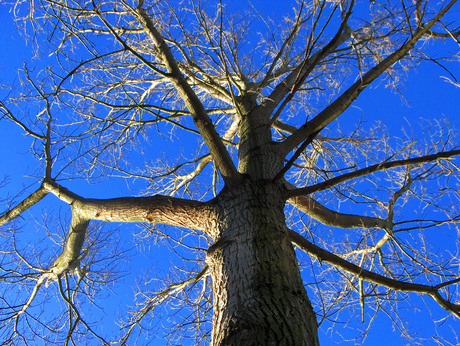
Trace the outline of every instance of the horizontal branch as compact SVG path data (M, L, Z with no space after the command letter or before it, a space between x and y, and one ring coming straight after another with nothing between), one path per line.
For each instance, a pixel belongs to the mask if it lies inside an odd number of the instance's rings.
M84 198L77 195L63 187L55 183L46 183L46 188L60 199L72 206L72 211L78 213L82 219L110 222L143 222L157 224L165 224L208 232L210 228L208 225L210 217L214 210L211 202L206 203L159 195L147 197L126 197L107 199L94 199Z
M352 172L344 174L320 183L310 186L302 188L299 188L287 191L285 195L286 199L293 197L311 194L315 192L322 191L331 187L349 180L364 176L375 172L398 167L430 162L441 159L446 159L451 157L460 155L460 150L450 150L452 151L441 152L434 154L408 159L399 160L377 164Z
M359 278L369 282L383 286L393 290L407 292L414 292L428 295L434 299L444 309L453 313L458 317L460 317L460 306L452 303L441 296L438 290L449 284L456 284L459 279L455 279L448 283L444 283L436 286L431 286L395 280L365 269L347 261L332 253L319 247L297 233L289 229L289 236L292 242L302 250L316 257L320 260L329 263L334 266L358 277Z
M92 219L107 222L143 222L155 224L159 223L199 230L210 236L214 236L208 231L212 229L210 216L213 212L212 202L206 203L159 195L148 197L127 197L108 199L89 199L81 197L54 182L46 182L43 187L71 206L72 212L72 220L62 253L57 258L46 275L50 280L57 280L64 272L72 272L79 267L80 257L89 223Z
M302 196L300 197L294 197L287 200L288 204L289 203L320 223L327 226L342 228L364 228L366 229L377 228L386 230L390 230L392 226L390 221L376 217L372 217L350 214L341 213L328 209L309 196Z

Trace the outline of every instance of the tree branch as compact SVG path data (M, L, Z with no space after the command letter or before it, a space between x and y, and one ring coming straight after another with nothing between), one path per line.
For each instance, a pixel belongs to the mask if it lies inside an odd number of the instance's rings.
M34 205L46 196L49 191L45 187L43 183L38 189L23 200L14 207L6 212L0 216L0 226L2 226L20 215L20 214Z
M460 155L460 150L452 150L445 152L441 152L434 154L413 158L381 163L352 172L344 174L320 183L302 188L299 188L287 191L285 195L287 199L293 197L310 194L315 192L322 191L340 183L376 172L392 168L423 163L429 162L441 159L444 159L455 156Z
M323 249L312 243L297 233L289 229L289 237L294 244L302 250L316 257L321 261L327 262L334 266L354 275L366 281L374 283L397 291L414 292L428 295L434 299L444 309L453 313L458 317L460 317L460 306L452 303L442 297L438 290L448 285L457 283L458 279L452 280L448 283L441 284L436 286L431 286L395 280L367 270L347 261L332 253Z
M264 112L272 113L273 111L286 96L286 95L292 91L294 86L299 85L299 77L303 77L302 81L304 81L316 65L325 57L333 52L336 48L349 39L351 32L350 28L344 22L335 37L324 47L309 58L304 60L281 82L277 85L273 91L261 105ZM271 121L271 125L276 121L277 116L273 116Z
M84 198L77 195L56 183L45 183L47 189L59 198L72 206L72 210L77 212L84 220L96 220L108 222L144 222L156 224L160 223L165 224L199 230L208 234L211 227L207 227L210 221L210 217L214 210L212 201L206 203L166 196L158 195L147 197L125 197L109 199L94 199Z
M143 307L136 312L131 319L129 324L123 327L123 329L127 329L125 335L120 339L120 343L123 342L122 345L128 339L135 327L139 325L143 318L154 308L175 294L183 290L188 286L196 283L201 280L205 278L209 275L208 268L209 270L207 263L196 275L189 279L181 282L172 284L157 294L153 297L148 299L143 305Z
M456 2L456 0L453 0L446 6L424 27L415 32L414 36L408 39L406 43L375 66L366 73L339 97L309 122L300 127L297 131L280 144L280 149L282 156L286 155L302 142L311 134L320 131L344 112L354 101L365 88L387 70L392 65L406 56L423 35L427 34L429 31Z
M145 26L152 40L159 51L159 58L167 67L171 82L175 85L181 97L190 111L195 124L200 132L211 153L214 162L222 175L225 182L230 185L237 183L241 180L241 176L238 172L218 133L217 132L203 105L182 74L174 57L160 33L156 29L150 17L142 7L144 0L140 0L137 9L139 18Z
M341 213L328 209L312 198L308 196L302 196L298 197L292 197L286 201L314 219L320 222L324 225L342 228L364 228L368 229L373 228L377 228L387 230L391 229L391 223L387 220L375 217L370 217L352 214L347 214ZM288 189L295 189L294 185L287 183L285 184Z
M316 54L314 60L310 61L311 59L304 61L301 66L301 71L293 84L289 93L286 97L281 105L273 116L270 122L270 127L279 116L285 107L292 99L310 74L322 59L334 51L337 47L348 39L351 34L351 29L347 22L351 14L355 2L352 0L346 13L343 17L342 22L336 34L329 43ZM307 65L305 69L304 64Z

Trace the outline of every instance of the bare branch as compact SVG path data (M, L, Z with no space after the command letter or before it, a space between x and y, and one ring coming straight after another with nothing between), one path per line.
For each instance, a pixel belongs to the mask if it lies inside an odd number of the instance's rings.
M168 299L178 292L182 291L186 287L206 278L209 274L208 269L208 265L205 264L201 270L195 275L189 279L182 282L172 284L157 294L153 297L147 299L142 308L137 311L130 319L130 321L127 325L123 326L123 329L127 330L124 335L120 340L120 343L124 344L131 334L136 326L138 326L144 317L153 309L157 306L161 304Z
M150 17L142 7L144 1L140 0L137 9L137 13L147 29L151 38L159 50L160 58L166 65L170 75L170 79L175 85L186 105L192 115L194 121L210 151L214 161L226 183L231 185L240 181L241 177L237 170L215 128L207 114L201 102L182 74L175 59L166 43L160 34L156 29Z
M364 228L368 229L377 228L386 230L390 230L392 225L390 221L375 217L370 217L358 215L341 213L328 209L312 198L307 196L290 197L287 202L300 210L324 225L342 228ZM294 185L287 183L285 183L288 189L295 189Z
M294 96L293 89L297 90L302 83L307 78L309 74L324 57L334 52L335 49L347 40L348 40L351 34L351 30L345 21L342 25L336 35L327 45L297 66L289 75L276 86L272 93L268 96L266 101L261 104L262 105L261 109L268 114L271 114L273 111L286 96L289 93ZM277 112L277 115L272 117L270 124L272 125L277 119L280 112ZM287 104L292 97L292 96L284 103Z
M6 212L0 216L0 227L11 221L25 211L37 203L47 195L48 191L43 184L42 184L38 189L23 200L14 207Z
M450 284L455 284L460 280L458 279L451 280L447 283L435 286L431 286L395 280L367 270L347 261L332 253L323 249L312 243L297 233L289 229L289 237L294 244L304 251L316 257L321 261L327 262L366 281L387 287L394 290L408 292L413 292L425 294L431 297L444 309L453 313L458 317L460 317L460 306L450 302L442 297L438 290Z
M12 114L10 110L6 107L4 103L0 101L0 107L1 111L3 114L5 116L21 127L26 133L38 139L42 140L46 140L46 136L42 135L39 134L33 131L25 124Z
M425 156L382 163L371 166L352 172L344 174L323 182L310 186L288 191L286 193L286 198L289 198L303 195L307 195L315 192L322 191L340 183L376 172L393 168L429 162L442 159L446 159L451 157L460 155L460 150L452 150L450 151L442 152Z
M446 5L424 28L418 30L415 35L408 39L406 43L371 69L365 74L338 98L316 116L301 127L293 134L280 144L280 149L284 156L286 155L309 136L313 133L319 132L344 112L350 106L363 90L381 75L388 70L389 67L399 60L405 57L408 53L415 45L444 15L457 1L453 0Z
M45 183L46 188L60 199L71 205L73 210L77 212L83 220L96 220L108 222L144 222L156 224L165 224L194 229L204 232L209 232L208 224L213 211L213 201L206 203L166 196L159 195L148 197L127 197L108 199L86 199L75 194L55 183Z

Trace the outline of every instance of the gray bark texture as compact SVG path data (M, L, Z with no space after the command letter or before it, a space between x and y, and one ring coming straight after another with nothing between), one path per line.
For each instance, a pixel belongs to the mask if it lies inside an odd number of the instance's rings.
M319 345L317 333L317 321L302 281L294 250L288 235L284 212L286 188L282 182L273 183L273 178L283 166L284 162L272 140L268 124L269 114L256 105L255 101L249 98L241 102L243 112L239 126L240 139L238 172L245 177L237 184L224 188L213 202L215 209L215 222L207 222L214 228L206 233L213 235L214 243L207 252L207 262L211 271L213 286L213 318L212 345Z
M207 260L212 275L214 307L212 340L211 345L319 345L316 318L302 281L296 259L295 253L287 232L283 210L284 206L283 189L279 185L272 186L268 181L253 181L248 178L240 185L224 191L217 198L215 227L218 231L218 241L208 249Z

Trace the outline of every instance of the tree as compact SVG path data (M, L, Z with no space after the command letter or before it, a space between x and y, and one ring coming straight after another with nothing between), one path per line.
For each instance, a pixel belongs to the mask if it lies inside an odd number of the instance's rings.
M40 53L52 56L54 63L38 73L27 65L20 72L20 84L8 89L1 104L2 122L15 122L32 141L31 153L39 162L33 184L6 198L0 223L3 237L1 331L4 343L25 344L37 339L60 344L123 344L151 342L156 324L153 313L169 302L170 320L163 320L171 344L181 337L215 345L319 345L318 326L354 314L363 319L364 336L379 312L389 315L403 335L407 332L403 309L422 296L428 309L442 308L448 325L455 326L460 316L458 223L460 212L458 155L460 147L450 121L435 115L419 134L413 116L409 122L414 129L398 139L381 124L371 126L364 121L349 127L347 117L361 92L380 81L398 91L405 73L430 63L443 68L455 91L456 78L451 67L458 66L458 6L455 1L435 3L418 0L394 2L298 1L270 18L244 2L204 4L200 2L42 1L11 4L18 23ZM119 335L98 321L97 306L104 310L109 287L128 275L119 264L150 251L153 240L177 253L185 262L168 277L156 278L153 272L141 275L132 309L123 308ZM120 178L137 191L131 196L81 196L84 184L108 181L110 187ZM49 194L64 202L71 217L49 209L39 221L37 207L52 203ZM134 242L126 242L126 223L141 225ZM433 232L450 236L451 242L428 241ZM28 219L42 226L37 236L29 233ZM174 142L164 155L157 153L162 141ZM119 229L106 229L105 223L119 223ZM155 291L150 281L160 279ZM183 307L175 316L173 308Z

